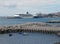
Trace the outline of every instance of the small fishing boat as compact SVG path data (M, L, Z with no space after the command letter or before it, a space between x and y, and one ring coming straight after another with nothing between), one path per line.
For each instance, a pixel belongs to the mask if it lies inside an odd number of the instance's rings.
M23 32L19 32L19 34L22 34L24 36L28 35L28 33Z
M29 33L24 33L26 32L22 33L23 36L27 36L28 34Z
M19 34L22 34L22 32L19 32Z

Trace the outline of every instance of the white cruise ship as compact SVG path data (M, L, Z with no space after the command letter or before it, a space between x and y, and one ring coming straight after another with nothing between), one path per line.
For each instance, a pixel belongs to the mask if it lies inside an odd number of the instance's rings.
M5 17L8 19L16 19L27 18L33 18L33 15L28 13L27 11L26 14L17 14L13 16L11 16Z
M28 13L27 11L26 14L16 14L15 17L17 16L23 18L33 18L33 15Z

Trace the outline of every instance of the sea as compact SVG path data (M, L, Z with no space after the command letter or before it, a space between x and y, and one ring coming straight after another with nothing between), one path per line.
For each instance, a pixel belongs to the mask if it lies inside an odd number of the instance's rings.
M23 34L16 33L12 33L11 32L12 36L9 36L9 32L8 34L0 34L0 44L54 44L55 42L59 42L60 41L60 37L59 37L54 34L46 34L33 32L23 32ZM60 18L29 18L15 19L10 19L0 18L0 26L6 25L10 25L21 24L29 22L47 22L49 20L60 20ZM27 35L22 35L25 33L27 33ZM56 23L56 24L60 24L58 23ZM49 22L49 24L50 24L50 23ZM55 23L54 23L54 24L55 24Z

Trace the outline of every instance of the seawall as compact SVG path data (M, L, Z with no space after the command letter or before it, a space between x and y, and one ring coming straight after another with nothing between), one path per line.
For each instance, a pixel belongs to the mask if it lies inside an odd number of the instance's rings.
M0 26L0 34L9 33L10 33L23 32L35 32L48 33L49 34L54 33L58 35L60 35L59 32L60 34L60 27L53 26L46 23L38 22L31 22L29 23L20 24L9 26Z

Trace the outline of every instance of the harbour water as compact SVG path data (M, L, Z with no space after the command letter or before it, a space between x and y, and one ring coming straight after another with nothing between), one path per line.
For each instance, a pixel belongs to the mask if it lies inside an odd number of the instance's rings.
M24 23L29 22L47 22L49 20L60 20L60 18L29 18L17 19L10 19L0 18L0 25L11 25Z
M36 33L26 33L29 35L24 36L26 35L16 33L12 33L12 36L10 37L9 38L9 34L0 34L0 44L54 44L55 42L59 42L60 41L60 37L57 36L53 34L48 34ZM49 20L60 20L60 18L30 18L18 19L4 19L0 18L0 25L11 25L24 23L29 22L45 22Z
M12 36L9 37L9 34L6 34L0 35L0 44L54 44L56 42L60 41L60 38L53 34L48 34L36 33L27 33L29 34L25 36L21 34L16 33L12 33Z

